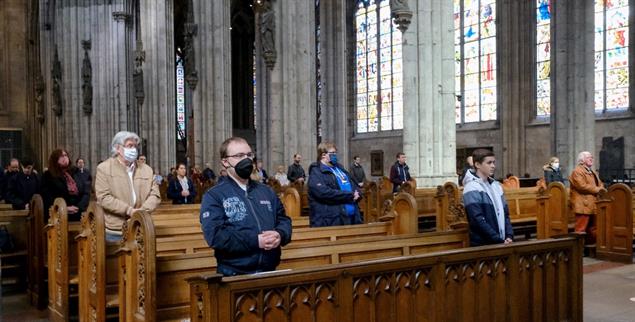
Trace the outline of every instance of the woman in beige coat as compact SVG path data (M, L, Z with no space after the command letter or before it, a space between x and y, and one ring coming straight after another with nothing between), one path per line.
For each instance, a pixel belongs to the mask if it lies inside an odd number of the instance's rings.
M136 133L121 131L114 136L111 146L111 157L98 165L95 180L95 187L97 202L105 211L106 241L119 241L122 236L122 225L135 210L153 211L161 201L159 187L153 179L153 170L145 163L137 162L138 150L140 139Z

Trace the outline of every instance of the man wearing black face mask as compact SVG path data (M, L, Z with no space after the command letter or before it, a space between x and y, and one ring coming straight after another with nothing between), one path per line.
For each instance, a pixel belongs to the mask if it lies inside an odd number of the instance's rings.
M253 169L253 153L248 143L243 138L233 137L224 141L220 148L221 164L227 171L229 177L207 191L203 197L200 216L201 226L206 240L213 249L218 264L217 271L226 276L255 273L275 270L280 261L281 247L291 241L291 219L287 217L283 206L273 190L267 186L249 179Z
M310 179L309 186L310 226L315 227L345 225L362 223L361 215L357 203L361 199L361 194L358 183L342 165L338 163L336 146L331 142L323 142L319 144L317 149L318 161L310 165L309 170Z

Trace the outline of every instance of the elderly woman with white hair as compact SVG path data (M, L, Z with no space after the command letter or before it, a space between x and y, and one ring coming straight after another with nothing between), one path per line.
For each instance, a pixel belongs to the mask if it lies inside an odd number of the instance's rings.
M105 215L106 237L107 241L115 242L120 240L122 236L122 226L126 219L136 210L152 211L157 207L161 200L158 186L153 178L153 171L151 167L144 163L137 161L140 138L136 133L121 131L114 136L111 146L111 157L98 165L95 180L95 187L97 202L104 210Z

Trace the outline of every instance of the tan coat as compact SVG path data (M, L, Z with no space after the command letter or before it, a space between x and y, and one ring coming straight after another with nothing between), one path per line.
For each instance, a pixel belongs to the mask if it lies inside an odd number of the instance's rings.
M597 173L588 169L585 165L577 165L575 169L572 172L569 178L570 184L570 205L574 213L579 214L595 214L596 210L596 196L598 193L604 186ZM598 183L596 186L596 178Z
M106 229L112 232L120 232L123 224L127 216L127 212L130 207L135 208L140 208L149 211L154 210L159 204L161 200L158 186L153 178L153 172L152 168L145 164L138 164L133 175L133 182L136 195L136 201L134 205L132 203L132 194L130 182L126 167L115 158L111 157L98 165L95 180L95 188L97 203L104 209Z

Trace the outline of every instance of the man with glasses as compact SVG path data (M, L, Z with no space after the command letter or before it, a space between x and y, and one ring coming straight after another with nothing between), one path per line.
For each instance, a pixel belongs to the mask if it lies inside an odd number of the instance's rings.
M256 273L275 270L280 261L281 247L291 242L291 220L286 215L283 205L270 187L250 179L254 167L253 162L254 154L245 139L238 137L233 137L224 141L220 147L221 165L227 170L228 178L207 191L203 197L200 215L201 226L206 240L214 252L218 264L217 271L226 276Z
M361 193L358 183L342 165L338 162L336 145L331 142L324 142L319 144L317 150L318 160L309 166L309 189L310 227L332 226L354 224L362 224L361 215L357 203L361 197Z

